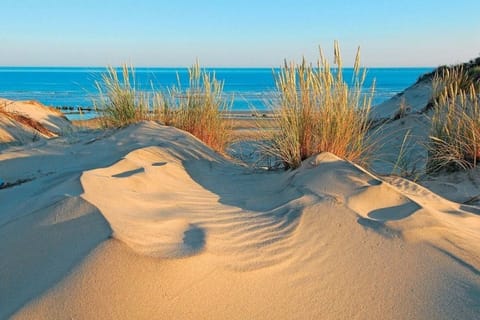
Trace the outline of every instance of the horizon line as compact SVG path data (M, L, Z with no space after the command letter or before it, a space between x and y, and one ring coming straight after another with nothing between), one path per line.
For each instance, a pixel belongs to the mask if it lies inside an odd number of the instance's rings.
M108 64L110 65L0 65L0 68L99 68L106 68L111 66L115 68L120 68L124 65L114 65ZM201 68L214 69L278 69L284 67L281 65L279 66L201 66ZM180 69L187 69L191 67L191 65L186 66L184 65L171 66L151 65L133 65L127 64L135 69L138 68L147 68ZM437 66L361 66L361 68L369 69L373 68L377 69L398 68L437 68L441 66L441 65ZM342 66L342 68L354 68L353 64L352 66ZM333 69L336 69L335 65L330 67Z

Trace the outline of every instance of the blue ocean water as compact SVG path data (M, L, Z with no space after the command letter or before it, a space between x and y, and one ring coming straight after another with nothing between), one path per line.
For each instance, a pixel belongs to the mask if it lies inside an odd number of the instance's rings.
M0 67L0 97L16 100L37 100L44 104L57 107L67 106L76 108L81 107L89 107L93 105L92 101L98 97L98 93L95 82L100 80L106 68L90 67ZM233 111L247 111L252 109L265 110L269 108L268 102L272 99L275 88L274 75L279 69L263 68L208 68L208 72L214 72L218 80L224 81L224 92L227 97L233 97ZM374 78L376 82L376 87L373 105L379 104L413 84L423 74L432 70L434 68L368 68L365 86L366 90L370 87ZM178 84L178 79L183 88L188 87L188 70L184 68L135 68L136 83L138 90L151 91L152 87L157 90L165 90L169 87ZM353 70L346 68L344 72L344 79L350 79Z

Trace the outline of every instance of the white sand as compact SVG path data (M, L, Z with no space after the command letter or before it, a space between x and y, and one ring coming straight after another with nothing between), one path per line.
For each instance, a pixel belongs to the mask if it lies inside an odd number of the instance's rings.
M0 176L6 181L34 179L14 187L0 190L0 318L33 319L419 319L477 319L480 315L480 209L451 202L412 182L392 176L378 177L357 166L325 153L307 160L299 170L292 172L257 172L220 157L189 134L151 122L145 122L99 136L80 134L75 140L55 139L32 145L11 147L0 153Z
M427 105L432 95L432 89L431 80L427 79L416 83L402 92L376 106L372 109L372 113L375 118L392 118L398 111L401 104L405 105L407 114L415 113L424 109Z

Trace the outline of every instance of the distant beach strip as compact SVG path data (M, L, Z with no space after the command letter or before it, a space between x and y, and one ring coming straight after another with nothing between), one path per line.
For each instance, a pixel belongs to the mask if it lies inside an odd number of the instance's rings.
M74 120L91 118L96 116L92 101L98 97L98 91L95 84L106 70L102 67L0 67L0 96L14 100L36 100L46 105L56 107L66 114L68 118ZM264 113L269 110L275 98L275 75L279 69L263 68L207 68L208 71L215 74L216 78L224 82L224 93L232 102L232 112L241 114L250 112L254 110ZM381 103L415 83L420 76L434 68L367 68L367 76L365 84L365 90L369 90L375 78L375 93L373 105ZM156 90L165 91L170 87L179 85L184 88L188 86L188 70L184 68L135 68L135 84L138 90L148 92ZM346 68L343 73L346 81L350 79L353 70Z

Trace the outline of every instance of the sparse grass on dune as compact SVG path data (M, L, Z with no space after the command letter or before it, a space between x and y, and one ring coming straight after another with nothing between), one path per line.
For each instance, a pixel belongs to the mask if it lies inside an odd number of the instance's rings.
M181 88L180 84L176 87L170 90L170 99L166 100L170 105L163 108L163 114L171 118L171 122L175 127L189 132L217 151L223 152L229 139L231 128L231 121L223 117L222 114L230 109L230 104L223 96L223 83L219 81L215 78L215 74L211 74L204 70L203 71L197 63L189 69L189 87L185 89Z
M467 169L476 167L480 157L480 107L478 90L467 74L461 66L456 68L450 69L435 77L433 81L436 96L428 149L429 154L427 166L427 171L431 173L443 170L450 170Z
M358 50L355 62L353 79L353 86L349 87L343 78L341 56L339 47L336 41L334 47L335 69L331 68L329 63L321 51L317 66L309 65L305 60L298 64L285 64L277 76L276 84L279 95L278 106L274 108L275 117L278 122L278 133L274 135L272 144L267 151L271 154L280 158L285 168L297 168L303 160L319 152L330 152L347 160L364 163L373 144L368 138L368 133L370 126L369 116L374 88L372 87L371 94L366 96L362 95L361 90L365 81L366 70L360 70L360 54Z
M172 126L174 123L175 111L170 103L171 97L170 90L167 95L157 90L153 95L152 102L152 106L153 118L161 122L167 126Z
M468 77L477 85L477 90L480 83L480 56L467 62L456 65L449 66L443 65L428 73L423 74L417 81L417 83L426 80L432 80L437 77L443 74L447 71L450 71L456 69L463 69Z
M114 67L108 67L106 72L102 77L102 81L96 84L100 94L99 100L94 102L96 108L101 116L101 122L104 127L121 127L144 120L158 120L166 125L170 125L189 132L217 151L223 152L229 138L230 126L228 121L222 117L222 113L228 110L229 105L223 96L223 83L217 80L214 75L202 70L197 62L194 66L189 69L189 87L184 89L179 85L169 89L164 93L157 91L151 94L137 91L135 83L135 72L133 68L124 65L120 74Z
M429 81L432 85L432 95L430 100L424 110L425 111L432 110L439 101L440 95L444 95L444 91L452 85L454 85L460 90L467 92L470 90L470 86L473 85L477 93L480 91L480 56L475 59L473 59L468 62L451 66L442 66L429 73L424 74L418 79L417 83L423 81Z
M137 91L135 85L135 72L133 68L123 64L120 75L114 67L107 67L107 72L102 75L102 81L95 83L99 92L99 99L93 103L95 108L100 115L102 120L103 127L122 127L139 121L148 119L148 98Z
M443 68L438 69L434 75L432 81L432 99L438 103L440 99L453 98L455 94L458 94L458 90L464 91L468 90L472 83L472 80L470 76L470 72L465 71L463 64L455 67Z

